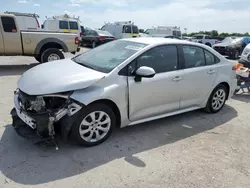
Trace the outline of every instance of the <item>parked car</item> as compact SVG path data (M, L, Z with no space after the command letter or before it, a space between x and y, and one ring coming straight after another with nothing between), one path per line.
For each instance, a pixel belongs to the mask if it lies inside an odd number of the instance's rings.
M69 16L68 14L63 14L65 15L54 16L50 18L47 18L42 25L42 29L46 31L60 32L69 33L76 33L80 41L82 34L82 29L81 27L79 18Z
M240 63L244 65L244 67L250 68L250 44L248 44L244 49L241 55L241 57L239 61L239 63Z
M214 39L212 36L203 34L196 34L198 35L194 35L192 41L195 42L201 43L211 47L215 44L219 43L220 41L218 39Z
M85 30L85 31L81 39L81 42L83 46L92 46L90 47L94 48L99 45L104 44L111 41L115 40L116 38L107 31L97 30Z
M138 28L133 22L129 21L124 21L126 22L122 22L106 23L100 30L107 31L112 34L115 38L119 39L126 38L132 38L139 37L139 30Z
M56 61L37 66L25 72L21 77L14 97L15 107L12 111L13 125L16 131L24 133L27 128L35 134L48 138L52 137L56 134L54 130L63 135L73 134L73 138L80 144L86 146L92 146L102 143L110 136L114 127L124 127L194 110L202 108L211 113L219 112L223 107L225 103L234 93L236 86L236 74L232 63L211 48L201 44L180 40L149 37L145 38L135 38L116 40L105 44L69 59ZM32 79L38 76L40 79Z
M0 14L0 55L10 56L17 55L30 56L34 56L38 62L46 62L55 60L64 59L64 55L63 52L69 52L74 53L80 50L78 46L78 38L76 34L64 33L43 32L39 31L40 32L28 31L20 31L20 29L15 16L11 14Z
M39 15L32 13L28 13L14 12L10 12L6 11L5 14L9 14L14 15L16 16L16 20L19 26L20 31L21 30L30 31L36 31L40 30L40 26L39 22L37 18L39 18Z
M222 55L227 56L232 59L238 59L243 50L244 43L243 42L243 38L241 37L226 37L222 42L217 44L213 45L213 49L214 49Z

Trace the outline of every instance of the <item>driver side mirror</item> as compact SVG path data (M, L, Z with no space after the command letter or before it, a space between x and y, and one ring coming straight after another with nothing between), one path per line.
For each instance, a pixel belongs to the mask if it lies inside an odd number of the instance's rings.
M142 77L146 78L150 78L154 77L156 73L154 69L150 67L144 66L143 66L139 68L135 71L135 80L136 82L140 82Z

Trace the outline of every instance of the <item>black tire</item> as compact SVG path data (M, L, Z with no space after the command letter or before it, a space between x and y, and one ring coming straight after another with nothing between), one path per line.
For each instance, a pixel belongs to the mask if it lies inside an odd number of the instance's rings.
M235 60L239 59L240 53L238 50L234 53L233 59Z
M49 62L49 57L52 55L54 55L58 57L58 59L56 60L64 59L64 55L63 54L59 49L54 48L50 48L46 50L42 53L41 57L41 61L42 63Z
M104 104L100 103L96 103L88 106L78 112L74 122L72 126L72 135L74 140L79 144L86 147L90 147L98 145L102 143L109 138L115 126L116 122L116 117L112 109L108 106ZM85 140L81 137L79 129L80 129L81 123L84 119L85 118L87 118L93 111L101 111L107 114L109 117L111 121L110 127L105 136L99 140L94 142L89 142ZM92 127L92 131L94 132L94 130L93 126L95 125L90 125L89 128ZM96 138L96 134L95 133L92 134L95 135ZM100 133L99 131L101 130L98 130L99 134Z
M96 46L96 42L94 40L92 43L92 46L90 47L95 48Z
M39 62L40 64L41 62L41 56L39 55L37 55L33 57Z
M208 112L209 113L216 113L220 111L224 106L228 96L228 92L229 92L227 88L223 85L221 84L217 86L212 92L207 102L207 104L205 108L204 107L204 111ZM222 105L219 109L216 109L214 108L212 102L213 104L213 98L216 93L219 90L223 90L225 93L225 97L224 101Z

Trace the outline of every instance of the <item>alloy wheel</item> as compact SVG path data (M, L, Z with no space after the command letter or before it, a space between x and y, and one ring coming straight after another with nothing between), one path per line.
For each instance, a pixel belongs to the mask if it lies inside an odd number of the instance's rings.
M87 142L97 142L105 137L108 133L111 128L111 119L108 114L102 111L94 111L87 115L82 121L80 126L79 127L79 133L82 139Z
M213 96L212 101L212 108L215 110L219 110L224 105L226 98L226 94L224 90L222 89L218 89L220 90L217 90Z

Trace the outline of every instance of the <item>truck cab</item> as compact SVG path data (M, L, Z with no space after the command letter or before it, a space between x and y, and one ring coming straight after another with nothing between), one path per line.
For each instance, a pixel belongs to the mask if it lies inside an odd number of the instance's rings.
M17 55L22 54L22 44L20 30L17 24L16 23L16 18L14 15L8 14L0 14L0 54L9 55Z

